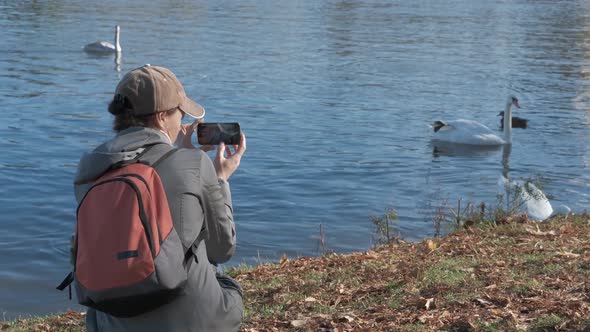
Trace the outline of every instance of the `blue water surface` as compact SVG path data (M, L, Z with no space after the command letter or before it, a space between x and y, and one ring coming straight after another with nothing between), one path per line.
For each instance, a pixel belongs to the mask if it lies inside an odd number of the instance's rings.
M372 217L394 207L399 215L397 227L405 239L417 240L434 235L432 212L444 202L495 202L499 175L540 179L553 204L565 204L579 212L590 204L590 5L589 1L488 0L410 1L369 0L285 1L111 1L14 1L0 0L0 213L3 230L0 234L0 309L7 318L28 314L45 314L77 306L54 288L69 269L68 244L76 220L72 181L80 155L112 136L110 116L105 110L118 81L126 71L147 63L170 67L184 84L188 94L207 108L207 121L239 121L248 138L248 150L239 169L231 179L238 236L238 252L229 265L274 260L285 253L292 257L319 254L320 224L326 235L326 248L342 253L371 247ZM475 119L497 131L506 96L517 95L523 108L515 114L530 120L528 130L514 129L512 148L480 151L436 150L431 141L433 120L461 118ZM116 23L121 25L122 58L85 55L81 47L98 39L112 41Z

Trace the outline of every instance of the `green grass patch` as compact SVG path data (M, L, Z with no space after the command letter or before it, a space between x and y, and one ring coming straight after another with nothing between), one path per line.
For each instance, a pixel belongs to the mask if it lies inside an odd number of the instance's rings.
M489 322L483 321L478 321L474 324L479 332L514 332L518 331L517 327L510 322L506 320L497 320Z
M559 326L565 322L563 318L555 314L548 315L544 315L537 318L531 325L529 331L534 332L539 332L560 331Z
M471 280L469 268L472 268L477 265L473 260L466 258L456 258L454 259L445 259L426 269L423 274L422 285L425 288L454 288L462 285L469 280Z
M284 305L282 304L278 304L274 303L276 304L264 304L260 306L257 307L255 313L264 318L265 317L271 317L279 314L284 311Z
M536 294L541 290L545 289L544 285L535 279L524 279L511 287L511 291L515 294L525 297L532 296Z
M461 291L458 292L454 290L449 292L445 292L438 296L442 299L442 306L449 306L457 304L458 305L464 305L469 303L479 297L477 293L465 291L461 292Z
M422 323L418 322L415 323L403 325L399 327L399 331L397 328L395 331L404 332L419 332L428 330L428 326Z

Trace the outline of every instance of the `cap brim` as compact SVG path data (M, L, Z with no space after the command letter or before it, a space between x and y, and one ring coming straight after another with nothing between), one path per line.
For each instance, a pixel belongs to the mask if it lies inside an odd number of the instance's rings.
M186 97L179 107L182 111L193 118L198 119L200 119L204 117L205 113L205 109L199 104L187 97Z

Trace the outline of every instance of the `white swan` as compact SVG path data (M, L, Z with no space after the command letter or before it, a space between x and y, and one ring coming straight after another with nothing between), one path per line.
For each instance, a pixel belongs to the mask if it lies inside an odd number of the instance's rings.
M486 126L475 121L462 119L445 122L441 121L436 121L432 126L434 130L434 135L433 140L454 143L477 145L496 145L511 144L512 140L511 136L512 130L512 105L520 108L517 97L509 96L506 105L504 123L503 135L499 136L493 131Z
M505 200L519 211L525 213L534 220L541 221L546 219L553 215L554 213L553 207L543 192L538 187L531 183L518 180L509 180L502 175L498 183L502 194L506 194Z
M118 24L115 28L115 43L114 45L108 42L102 41L97 41L84 46L83 50L86 52L91 53L109 54L112 53L120 53L122 50L120 44L120 27Z

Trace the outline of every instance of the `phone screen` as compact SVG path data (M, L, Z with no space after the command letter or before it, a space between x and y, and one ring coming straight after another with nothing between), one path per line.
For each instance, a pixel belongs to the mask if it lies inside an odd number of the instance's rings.
M240 128L239 123L199 123L197 126L197 140L200 145L217 145L223 142L230 145L238 145L240 142Z

